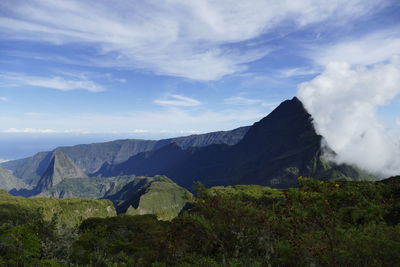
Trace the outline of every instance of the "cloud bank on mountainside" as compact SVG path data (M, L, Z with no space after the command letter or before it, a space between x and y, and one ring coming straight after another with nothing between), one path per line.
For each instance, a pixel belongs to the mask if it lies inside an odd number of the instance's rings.
M299 85L298 96L314 119L314 124L318 133L324 136L329 146L337 153L336 162L354 164L373 173L384 176L396 175L400 174L400 147L398 143L378 119L377 112L378 108L389 104L400 92L400 61L395 58L390 61L368 66L351 65L343 62L328 63L324 71L312 80Z

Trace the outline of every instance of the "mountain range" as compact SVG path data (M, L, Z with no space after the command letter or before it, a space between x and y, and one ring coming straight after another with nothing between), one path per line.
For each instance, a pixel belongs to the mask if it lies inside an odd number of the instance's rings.
M333 179L360 180L373 179L373 177L354 167L346 165L336 165L325 160L324 153L333 153L328 147L325 151L321 148L323 137L317 134L312 123L312 118L297 98L293 98L282 103L266 117L253 125L241 141L233 145L215 144L204 147L191 147L185 150L176 143L172 143L159 149L140 153L119 164L104 164L95 175L100 176L109 176L134 174L139 175L150 175L161 174L166 175L183 187L190 188L194 181L200 181L207 186L242 184L255 184L283 188L297 186L297 177L306 176L318 179Z
M41 152L29 158L2 163L3 168L0 169L1 186L10 191L13 195L59 197L86 197L98 199L112 199L117 211L136 213L151 209L140 203L140 199L152 199L153 193L172 207L176 204L177 212L188 201L181 201L182 196L188 196L187 190L191 190L193 183L198 180L207 186L221 186L243 184L254 184L280 188L294 187L298 185L297 179L300 175L323 180L335 179L356 180L374 180L374 177L355 167L344 164L338 165L326 160L324 155L328 152L332 158L335 154L327 145L322 149L323 137L317 134L313 125L312 118L298 98L294 98L283 102L267 116L249 127L243 127L230 131L225 131L160 140L118 140L110 142L57 148L49 152Z
M46 171L52 159L59 150L69 157L75 164L87 174L95 173L104 163L115 164L121 163L125 161L129 158L141 152L149 151L160 148L171 143L176 143L184 149L195 146L199 147L214 144L223 144L232 145L238 143L247 132L250 127L245 126L231 131L222 131L196 135L159 140L160 141L133 139L119 140L103 143L85 144L67 147L59 147L51 151L45 152L40 152L31 157L1 163L0 165L13 172L14 175L22 179L26 184L35 185Z

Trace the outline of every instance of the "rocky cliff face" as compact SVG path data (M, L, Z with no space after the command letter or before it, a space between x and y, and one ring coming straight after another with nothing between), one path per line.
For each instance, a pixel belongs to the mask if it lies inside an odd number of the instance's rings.
M31 157L23 159L11 161L0 164L1 165L13 171L17 177L23 179L26 183L34 185L38 182L43 175L55 154L58 151L64 152L75 164L87 174L93 173L99 170L105 163L115 165L126 161L131 157L140 153L150 151L174 143L178 144L181 148L185 149L195 146L200 147L212 144L224 144L233 145L239 142L248 131L249 127L243 127L230 131L222 131L196 135L159 140L160 141L148 140L130 139L107 142L102 143L88 144L66 147L60 147L52 151L46 152L41 152Z
M61 182L66 179L87 178L86 174L77 166L74 163L70 158L61 151L57 151L54 155L48 166L46 170L36 185L35 190L38 193L51 188L55 186Z
M127 162L107 167L107 172L102 175L132 174L141 175L150 175L163 174L168 176L180 185L190 189L194 181L202 181L206 186L245 184L255 184L283 188L297 186L297 176L307 176L322 179L338 178L351 180L370 178L351 166L336 166L323 159L323 152L321 148L322 136L318 135L313 127L311 115L305 110L302 104L296 97L280 104L273 112L252 126L242 140L237 144L232 146L224 145L214 145L198 148L189 148L185 150L178 146L167 146L161 149L146 153L142 153L130 158Z
M99 199L109 194L114 194L123 188L127 184L131 182L136 179L136 176L119 176L117 177L110 177L104 178L100 177L92 178L65 179L58 184L47 190L40 192L39 196L47 197L64 198L70 198L75 197L84 198Z

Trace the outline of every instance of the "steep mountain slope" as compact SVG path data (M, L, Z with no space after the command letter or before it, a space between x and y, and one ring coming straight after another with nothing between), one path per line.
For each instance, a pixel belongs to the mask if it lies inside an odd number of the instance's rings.
M106 163L101 167L99 171L94 174L94 176L98 176L107 177L114 176L113 174L117 173L120 175L130 174L134 173L138 175L147 175L151 173L158 174L162 174L166 172L173 166L180 163L190 155L190 150L183 150L177 143L172 143L153 151L140 153L132 157L127 161L117 165L113 165Z
M118 213L124 213L132 215L155 214L159 219L166 220L170 220L177 216L192 198L192 194L190 192L174 183L172 180L164 176L157 176L153 177L139 177L133 181L125 185L121 190L114 194L108 194L103 198L111 200L114 204Z
M4 189L4 190L8 191L15 188L16 189L27 188L28 186L20 179L19 179L13 175L7 170L0 166L0 189Z
M40 152L34 155L34 156L22 159L5 162L0 165L12 171L15 176L22 179L26 183L34 186L43 174L49 164L51 159L53 156L53 152Z
M35 192L41 192L49 189L58 184L62 181L66 179L87 178L87 177L83 171L73 163L73 162L67 155L60 151L57 151L54 155L49 165L44 173L38 182L35 188Z
M344 179L369 179L370 177L349 166L335 166L324 160L321 148L322 137L317 134L312 124L311 115L307 113L302 104L297 98L284 102L266 117L253 125L242 140L237 144L232 146L222 145L212 145L201 148L190 148L185 151L179 147L173 148L173 155L180 155L179 159L170 161L171 155L160 150L145 154L140 154L131 158L126 162L112 167L108 166L106 175L118 175L121 171L125 174L148 175L165 174L179 184L187 188L191 188L193 181L202 181L206 186L241 184L256 184L282 188L296 186L298 176L309 176L319 179L339 178ZM159 169L159 162L163 163L163 168Z
M154 149L158 149L164 146L172 143L176 143L184 149L193 146L206 146L212 144L224 144L233 145L240 141L249 129L249 127L242 127L231 131L222 131L196 135L159 140L160 141L135 139L119 140L102 143L89 144L66 147L61 147L49 152L41 152L31 157L7 162L0 164L1 165L14 172L14 175L22 179L29 184L36 184L45 171L56 151L62 151L72 159L75 164L87 174L96 172L104 163L115 164L122 163L132 156L142 152L150 151Z
M113 202L118 213L125 213L133 215L140 214L154 214L160 219L169 220L177 216L192 196L187 190L179 186L166 177L161 176L151 177L120 176L118 177L96 178L66 179L49 189L40 193L38 196L62 198L73 198L80 197L96 199L108 199Z
M157 141L156 145L155 145L154 149L160 148L168 144L175 143L179 145L183 149L187 149L190 147L202 147L207 146L213 144L222 144L233 145L238 143L245 135L250 128L249 126L244 126L246 127L241 127L233 130L227 131L221 131L202 134L179 137L161 140ZM123 160L126 161L127 159Z
M117 176L119 177L95 178L65 179L50 189L40 192L39 196L47 197L64 198L69 198L76 197L98 199L102 198L109 194L114 194L123 188L127 184L131 182L136 179L136 176Z

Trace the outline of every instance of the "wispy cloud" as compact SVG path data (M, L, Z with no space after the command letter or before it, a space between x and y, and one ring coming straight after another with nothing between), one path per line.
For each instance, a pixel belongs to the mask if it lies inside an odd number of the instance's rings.
M346 62L352 65L364 66L379 63L386 62L400 55L400 26L390 28L366 34L366 35L339 41L336 43L326 46L312 47L310 51L309 56L318 64L324 66L332 62Z
M187 97L182 95L174 94L168 94L166 98L154 100L154 103L164 106L171 106L186 107L190 107L197 106L201 105L201 102L195 99Z
M193 112L183 109L178 108L148 111L135 111L127 113L114 114L98 113L85 113L59 114L55 113L44 116L37 116L33 117L25 114L17 114L10 116L0 115L0 119L3 125L7 125L7 128L0 129L0 133L9 134L23 133L32 135L39 134L114 134L146 134L147 138L151 135L160 134L172 136L176 134L196 133L231 129L246 125L249 125L267 115L262 108L248 107L227 109L218 111L204 110L197 112ZM19 125L24 125L24 128L20 128Z
M400 125L400 116L398 119L397 117L396 123L399 127Z
M5 101L9 101L10 100L6 97L4 97L0 96L0 101L7 102Z
M247 105L260 104L262 101L258 99L246 98L247 97L237 96L231 96L233 97L225 98L223 101L224 104L237 105Z
M46 77L34 76L18 73L6 73L2 72L4 73L0 73L0 79L5 85L12 86L29 86L54 89L63 91L80 90L85 90L93 92L99 92L105 90L102 86L86 78L81 78L67 79L63 77L58 76Z
M183 77L199 80L216 80L226 75L246 70L246 64L261 58L271 52L272 47L260 46L249 46L245 49L236 49L232 44L246 45L262 35L275 31L280 27L291 25L298 30L311 24L324 21L326 26L330 23L345 23L358 17L379 9L390 1L370 0L349 0L327 1L310 0L277 2L269 0L239 1L179 1L155 2L150 0L138 2L120 1L102 1L93 6L92 2L73 0L67 2L35 0L28 1L1 1L0 30L2 38L46 42L59 45L75 43L92 45L93 55L86 60L98 65L123 67L148 70L156 73Z
M280 71L279 72L279 76L286 78L288 77L303 76L312 75L316 74L320 72L321 71L317 69L307 68L292 68L288 69L284 69Z
M255 105L263 107L267 107L272 108L278 105L278 103L274 102L266 102L265 100L253 98L244 97L242 93L238 95L226 98L223 101L224 104L242 106L246 106Z

